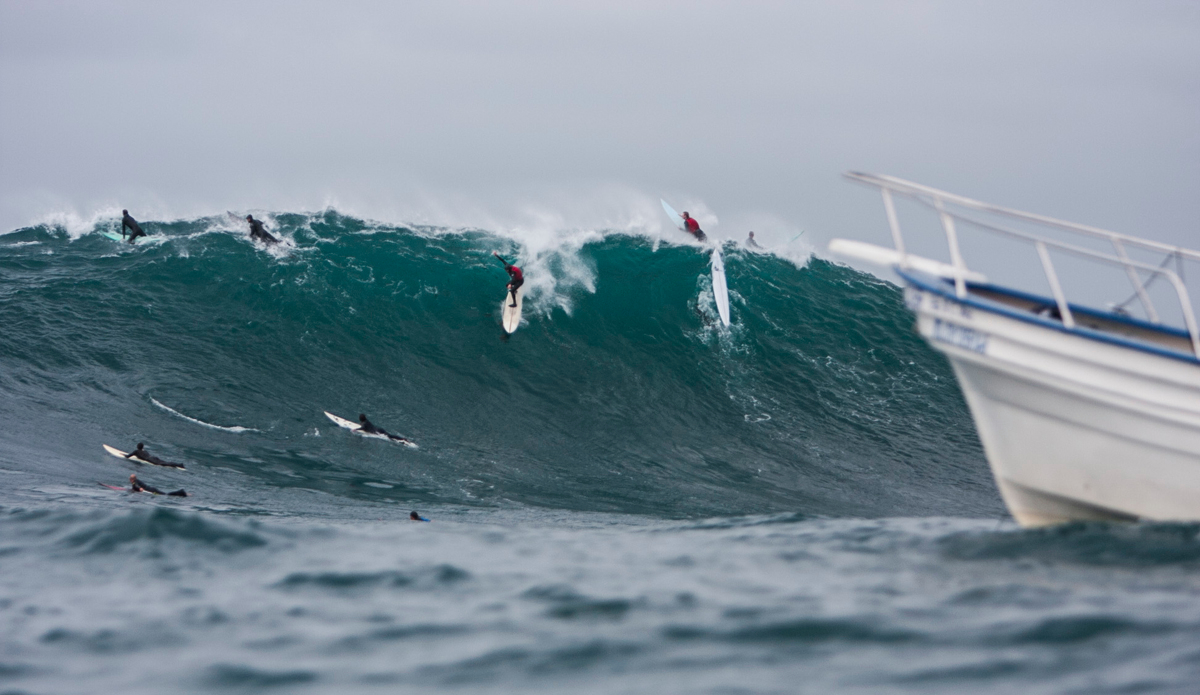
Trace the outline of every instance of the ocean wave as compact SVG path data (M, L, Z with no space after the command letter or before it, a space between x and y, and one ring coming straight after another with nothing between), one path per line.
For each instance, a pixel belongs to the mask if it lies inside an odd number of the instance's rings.
M157 545L170 541L179 541L230 553L266 546L268 541L257 533L215 521L209 517L162 508L134 510L109 516L104 519L80 521L60 542L61 546L89 553L111 553L131 544L146 543Z
M205 422L201 420L187 416L165 405L151 397L150 401L156 406L187 421L206 427L217 430L236 433L251 432L257 432L261 430L255 428L239 426L222 426Z
M898 288L857 271L814 258L754 252L725 243L733 326L718 327L705 247L662 243L631 227L573 230L549 219L530 230L395 226L329 211L257 213L293 245L275 256L250 243L233 214L144 224L165 242L111 254L111 241L86 234L74 242L44 225L15 233L11 240L41 242L29 247L0 246L0 295L19 299L0 303L0 351L8 367L0 379L27 420L66 417L74 431L113 432L130 439L163 442L201 465L211 460L244 475L249 497L268 497L277 486L315 489L348 498L492 506L509 504L690 519L797 513L806 517L995 513L1001 508L969 415L946 362L914 334ZM374 423L422 442L421 451L385 451L369 442L311 436L325 425L320 412L368 413ZM526 320L512 337L498 327L506 277L494 250L526 267ZM0 457L40 446L35 432L12 427L0 440ZM82 461L95 457L94 440L68 437L67 452ZM189 432L180 422L240 435L236 444ZM387 481L393 488L341 485L347 478ZM242 413L254 413L254 428L235 423Z

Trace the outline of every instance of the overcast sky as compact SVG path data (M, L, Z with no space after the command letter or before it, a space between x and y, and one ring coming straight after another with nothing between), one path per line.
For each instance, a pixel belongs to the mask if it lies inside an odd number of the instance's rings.
M884 215L876 193L840 179L846 169L888 173L982 199L1122 231L1200 247L1200 2L659 2L612 0L601 2L64 2L0 0L0 230L12 230L54 211L88 215L126 206L140 219L157 219L245 209L312 210L328 205L376 219L478 226L544 224L575 228L659 223L657 197L703 212L711 235L740 239L752 227L772 241L802 228L819 248L834 235L885 241Z

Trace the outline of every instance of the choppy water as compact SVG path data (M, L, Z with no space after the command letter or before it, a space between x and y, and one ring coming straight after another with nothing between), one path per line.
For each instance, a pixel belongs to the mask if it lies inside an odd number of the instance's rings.
M132 248L101 237L112 219L69 231L47 224L0 235L0 691L21 692L626 692L1191 692L1200 671L1200 527L1189 525L1080 525L1026 532L1007 522L949 366L916 336L897 288L839 265L725 248L734 326L718 329L702 249L629 235L576 232L537 237L376 224L328 212L269 216L286 243L269 251L252 244L232 216L143 225L156 238ZM516 257L528 275L525 325L507 340L497 324L505 276L492 250ZM351 418L366 411L375 423L420 442L418 451L355 436L325 420L323 409ZM137 441L189 471L138 468L104 454L102 442L128 449ZM131 472L162 488L186 487L194 497L182 500L112 492L95 483L122 484ZM410 508L434 519L429 525L405 520Z

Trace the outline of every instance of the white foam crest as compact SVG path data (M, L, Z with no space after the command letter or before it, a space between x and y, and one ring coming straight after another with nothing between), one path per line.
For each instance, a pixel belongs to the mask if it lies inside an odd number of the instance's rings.
M814 249L808 241L809 234L800 226L773 213L761 212L737 214L726 227L740 230L732 237L723 237L737 242L740 248L746 252L774 255L791 263L800 269L806 266L814 253ZM748 248L746 244L750 230L755 233L755 240L761 248L757 249Z
M64 231L72 241L77 239L95 230L100 226L107 227L120 224L122 214L120 208L106 206L98 209L87 215L81 215L74 211L62 211L48 213L33 221L32 225L42 225Z
M601 241L604 237L601 233L589 230L564 230L547 227L536 230L512 230L501 235L510 239L518 247L515 256L502 253L509 262L522 268L525 280L524 292L526 307L546 316L559 307L568 315L572 315L573 307L570 294L579 289L593 294L596 289L595 272L583 259L579 252L585 244Z
M153 404L162 409L183 419L196 424L213 429L235 433L250 432L258 432L258 429L238 426L227 427L205 422L185 415L159 402L152 397L150 399Z

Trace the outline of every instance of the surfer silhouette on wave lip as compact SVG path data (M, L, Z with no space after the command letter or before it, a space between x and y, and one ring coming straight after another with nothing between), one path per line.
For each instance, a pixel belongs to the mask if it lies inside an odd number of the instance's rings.
M705 234L701 229L697 220L689 215L687 211L682 212L682 217L684 221L686 231L690 233L699 241L703 242L707 239Z
M510 277L510 281L507 285L507 289L509 290L512 297L512 303L508 306L516 308L516 293L517 289L523 285L523 273L521 268L510 264L494 250L493 255L503 263Z
M144 443L139 442L133 452L125 455L126 459L137 459L155 465L176 468L185 468L182 464L167 462L149 453L144 447Z
M750 230L746 245L747 247L753 249L761 249L761 247L756 241L754 237L754 232Z
M252 215L247 215L246 219L250 224L250 234L253 239L261 241L267 244L278 243L279 240L267 232L266 232L262 222L253 218Z
M373 434L382 435L394 441L398 441L408 443L412 443L409 439L388 433L387 431L374 425L367 418L365 414L360 413L359 418L361 431L368 434Z
M123 238L125 237L126 229L129 229L128 243L133 244L136 238L140 236L147 236L138 223L128 212L128 210L122 210L123 214L121 232Z

